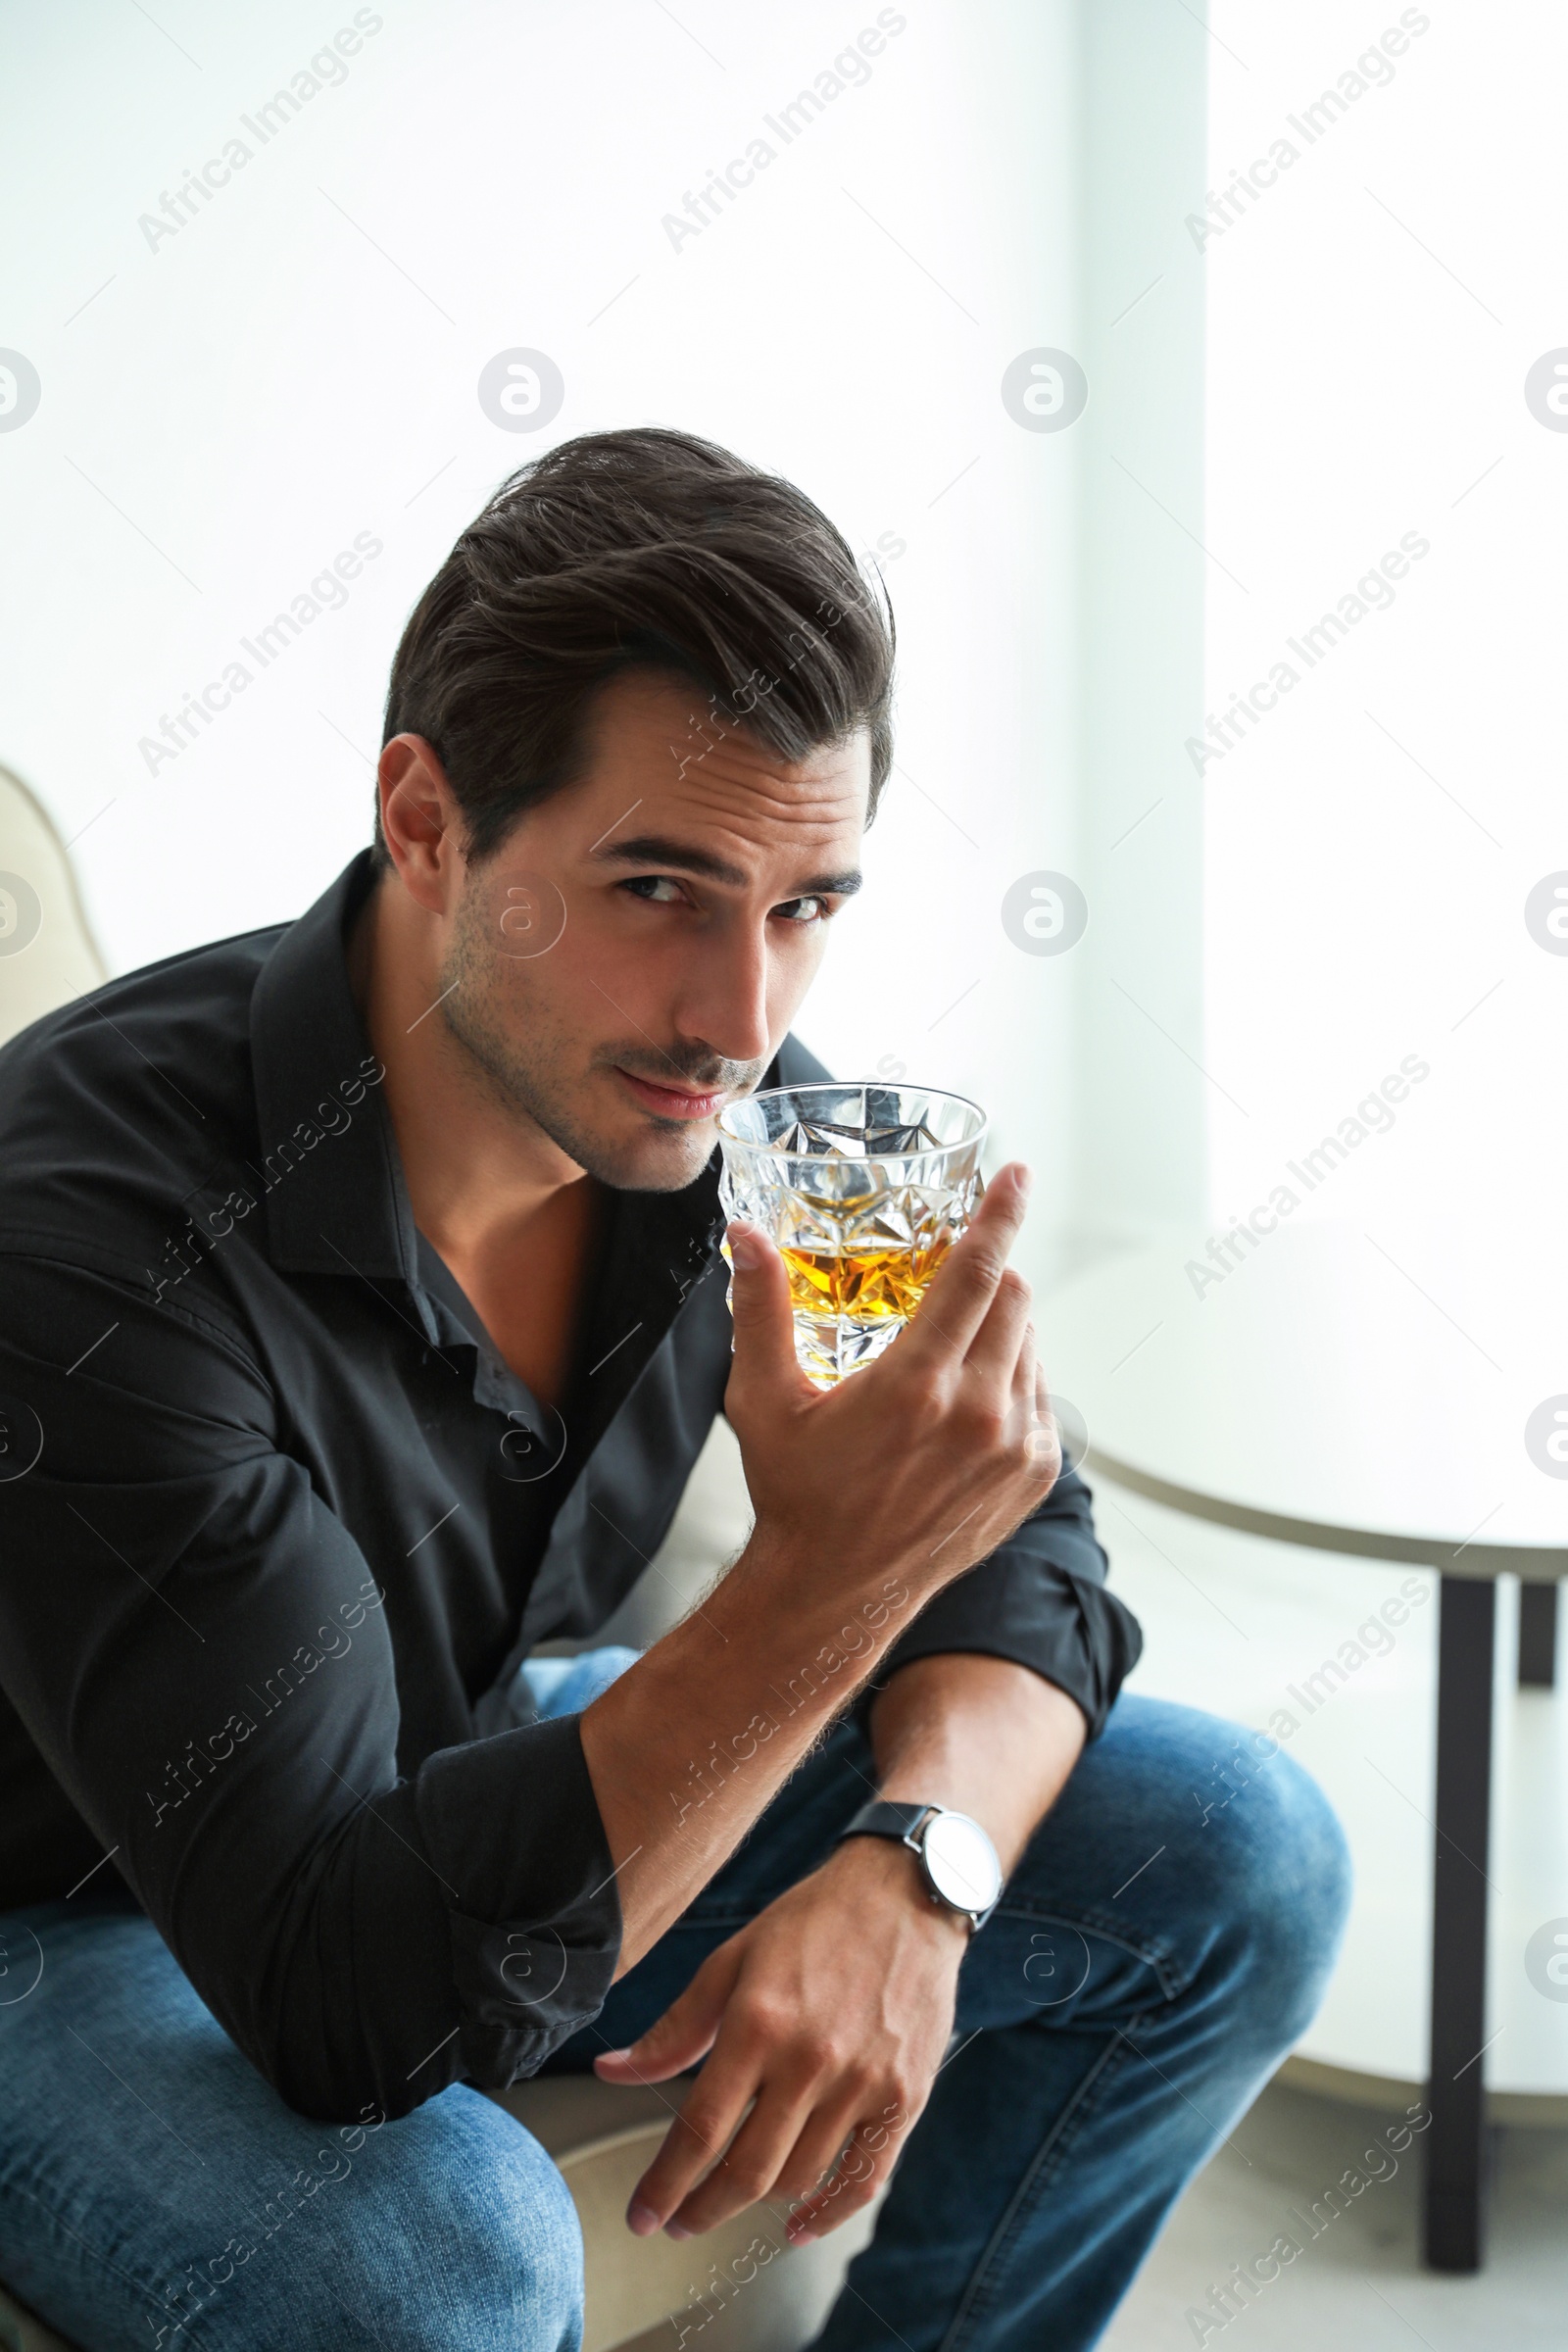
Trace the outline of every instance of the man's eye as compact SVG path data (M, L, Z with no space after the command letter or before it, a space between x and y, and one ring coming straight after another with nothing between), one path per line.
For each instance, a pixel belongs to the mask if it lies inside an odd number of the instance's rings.
M680 903L682 895L680 885L670 877L653 875L629 878L622 886L626 891L643 899L648 903L666 905Z
M785 903L774 910L784 919L804 924L827 919L831 912L826 900L815 895L799 898Z

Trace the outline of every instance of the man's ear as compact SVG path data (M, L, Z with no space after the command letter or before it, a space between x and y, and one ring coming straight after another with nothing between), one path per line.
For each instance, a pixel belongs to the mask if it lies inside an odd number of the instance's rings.
M458 804L435 748L419 735L400 734L384 745L378 764L378 793L382 839L404 886L417 904L433 913L448 913L462 885L466 830Z

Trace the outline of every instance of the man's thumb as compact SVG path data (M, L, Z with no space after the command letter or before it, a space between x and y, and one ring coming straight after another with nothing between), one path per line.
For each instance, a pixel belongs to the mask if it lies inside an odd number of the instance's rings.
M769 1380L795 1368L792 1321L787 1272L777 1249L768 1236L753 1224L740 1220L730 1223L726 1235L733 1271L731 1310L735 1334L735 1373L745 1380Z

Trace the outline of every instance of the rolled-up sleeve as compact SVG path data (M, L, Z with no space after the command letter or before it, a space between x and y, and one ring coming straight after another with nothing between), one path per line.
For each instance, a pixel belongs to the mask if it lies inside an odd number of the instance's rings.
M1066 1691L1084 1711L1091 1739L1098 1737L1120 1687L1141 1653L1142 1636L1135 1617L1106 1588L1106 1557L1094 1533L1091 1491L1075 1471L1066 1471L1046 1500L1004 1545L942 1591L890 1651L877 1680L918 1657L953 1651L979 1651L1026 1665Z
M107 1274L32 1256L5 1256L0 1376L0 1683L49 1768L229 2035L293 2107L328 2121L404 2113L463 2076L494 2088L532 2071L603 2005L619 1954L620 1917L610 1853L573 1716L441 1749L399 1772L400 1710L386 1591L397 1564L368 1559L292 1452L267 1374L239 1333L146 1300ZM53 1360L53 1334L112 1325L117 1339L67 1371Z

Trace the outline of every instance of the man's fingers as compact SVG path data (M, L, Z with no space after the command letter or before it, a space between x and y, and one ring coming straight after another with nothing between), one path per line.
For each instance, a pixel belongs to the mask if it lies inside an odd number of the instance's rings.
M728 1946L721 1946L703 1966L680 1996L641 2037L627 2047L598 2054L593 2067L602 2080L619 2082L660 2082L689 2069L705 2056L712 2044L739 1967L739 1955L730 1955Z
M1013 1387L1029 1324L1032 1298L1027 1282L1009 1267L1003 1272L993 1299L965 1358L967 1372L1004 1395Z
M805 2083L795 2095L787 2095L780 2086L765 2086L724 2156L676 2209L670 2219L682 2229L703 2232L770 2194L810 2117L811 2093Z
M860 2093L854 2092L811 2113L776 2177L775 2194L798 2202L816 2195L828 2182L859 2119L862 2102Z
M786 2235L792 2244L824 2236L867 2205L893 2165L898 2152L898 2138L890 2132L879 2151L865 2146L858 2131L846 2150L835 2175L818 2191L793 2202Z
M1004 1169L989 1187L968 1227L948 1253L899 1345L906 1366L911 1359L906 1350L933 1360L956 1360L967 1355L996 1296L1008 1252L1023 1221L1029 1184L1028 1170L1015 1161Z
M1036 1334L1032 1320L1026 1320L1012 1367L1010 1388L1009 1408L1015 1419L1014 1425L1020 1437L1026 1437L1036 1421L1044 1387L1036 1351Z
M744 1413L750 1395L764 1396L783 1388L797 1393L805 1382L795 1355L787 1273L782 1259L771 1239L754 1224L736 1219L727 1228L726 1241L732 1267L731 1312L734 1331L734 1360L726 1399L727 1412L733 1403Z
M726 2063L721 2050L710 2059L693 2086L651 2166L638 2183L628 2207L627 2222L637 2234L648 2234L666 2224L696 2184L723 2154L758 2085L756 2061Z
M1032 1319L1027 1314L1012 1366L1011 1384L1013 1396L1021 1401L1032 1415L1039 1390L1036 1333Z

